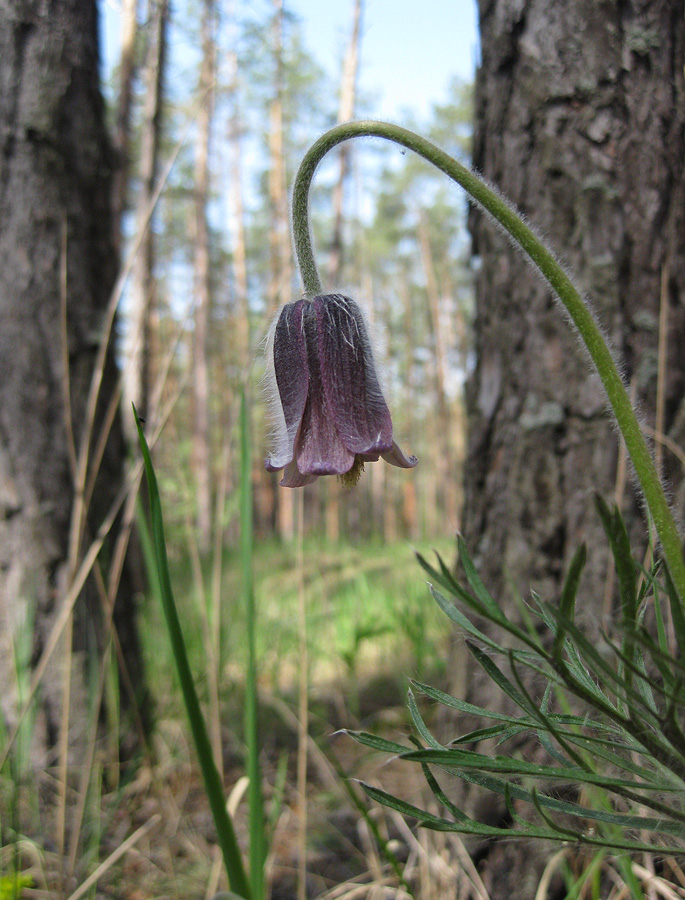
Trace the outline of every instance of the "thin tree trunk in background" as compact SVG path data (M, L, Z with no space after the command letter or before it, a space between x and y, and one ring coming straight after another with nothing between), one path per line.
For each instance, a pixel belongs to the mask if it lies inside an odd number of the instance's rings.
M344 142L338 151L340 163L338 179L333 191L334 226L329 263L329 282L333 290L339 289L341 282L343 259L344 191L348 172L351 146L351 142ZM351 120L354 116L359 55L362 0L354 0L352 30L342 67L338 116L339 123ZM325 506L324 519L327 540L333 542L338 541L340 533L340 491L337 484L327 486L324 497Z
M195 310L193 342L193 466L196 489L196 518L200 551L206 553L210 548L212 508L211 491L211 460L209 410L208 335L210 308L210 253L207 208L209 196L209 148L214 105L216 66L216 8L214 0L204 0L202 11L202 58L200 67L199 90L202 103L198 116L195 161L194 229L194 276Z
M86 442L93 448L110 410L114 415L86 517L81 555L104 519L122 486L125 448L117 401L118 377L113 345L109 343L103 367L99 402L92 433L85 433L87 398L103 332L103 319L117 274L112 207L113 152L105 132L103 103L99 88L97 18L95 2L47 4L44 15L37 16L33 2L0 3L0 83L14 87L0 93L0 154L4 160L0 188L0 513L0 706L9 726L15 721L17 688L12 652L20 639L33 646L24 662L28 669L40 658L69 589L68 552L71 519L77 520L80 535L82 518L74 515L75 456ZM65 648L63 641L41 684L40 705L32 738L43 760L64 725L76 759L83 760L89 715L85 662L97 658L105 643L103 602L92 578L79 597L73 613L73 643ZM131 569L126 567L118 587L114 619L131 682L143 692L144 680L136 626ZM71 681L70 728L60 721L60 670L74 662ZM112 552L109 539L101 560ZM67 309L61 309L62 289ZM122 691L122 706L129 697Z
M122 216L126 207L130 170L129 152L130 148L130 125L135 69L135 51L137 28L137 0L123 0L121 22L122 35L119 74L120 79L114 142L117 157L114 171L112 195L113 199L114 235L116 253L120 258L122 246Z
M269 155L270 159L269 176L269 196L272 220L270 235L271 276L269 290L270 311L274 312L279 305L290 301L292 274L288 212L288 199L285 160L283 120L283 21L284 13L282 0L272 0L274 10L273 21L273 39L272 48L274 63L274 77L273 94L269 114Z
M385 512L385 495L386 491L385 466L377 465L367 466L365 477L369 483L369 496L371 508L369 519L370 532L379 537L384 543L387 539Z
M389 470L384 466L380 467L381 493L382 500L381 519L382 526L381 535L384 542L393 543L399 539L399 534L397 510L397 494L396 485L392 483L397 480L389 478Z
M463 310L459 300L459 286L455 285L448 267L442 270L441 287L441 310L443 314L441 324L444 346L453 348L457 353L458 365L461 370L467 372L470 349L470 338ZM458 474L457 478L452 477L454 493L454 505L449 511L449 526L455 533L461 531L461 516L464 502L463 479L464 466L466 455L466 438L467 430L464 407L463 392L459 391L451 404L450 446L451 450L452 472Z
M436 509L441 510L447 521L454 522L456 514L455 502L455 472L451 441L453 424L446 392L447 357L445 339L441 322L441 296L436 276L433 256L425 213L420 211L417 231L423 271L426 282L428 318L429 326L434 348L435 385L438 415L436 422L436 447L438 451L436 470Z
M338 124L353 120L355 113L357 77L358 73L362 9L362 0L354 0L352 31L343 64L338 115ZM333 193L334 227L329 264L330 282L334 290L338 289L341 281L343 266L344 189L348 172L352 142L344 142L338 151L340 163L338 179L335 185Z
M237 50L238 36L235 1L228 4L227 17L230 31L229 50L226 63L228 88L231 106L227 131L229 166L229 188L232 279L232 306L230 311L231 337L228 349L231 367L235 369L238 384L246 382L249 375L251 359L251 329L248 293L248 283L243 184L243 123L241 115L240 79L239 62ZM273 531L274 504L273 487L265 478L256 480L255 511L255 530L260 533L266 527L269 532ZM233 544L238 538L238 522L232 519L226 537ZM232 465L227 474L229 489L233 482ZM224 402L223 406L226 410L230 404ZM227 430L226 441L231 439ZM227 422L227 429L233 425Z
M283 0L272 0L273 9L272 32L272 49L274 64L274 75L273 94L269 114L269 196L271 220L270 237L270 277L268 295L269 313L273 314L278 307L292 299L290 295L292 278L288 213L288 198L285 165L283 123ZM294 537L294 491L279 491L277 495L278 529L281 538L291 541Z
M246 250L242 160L242 134L243 124L241 118L239 64L237 51L233 49L229 54L228 62L230 91L232 107L229 123L230 175L230 196L233 208L232 258L235 302L233 314L236 322L236 356L242 377L246 377L250 361L250 318L248 298L247 256ZM233 26L233 45L237 44L237 28L235 22L235 3L232 2L229 16Z
M404 423L408 434L414 434L414 417L413 413L416 400L416 388L414 366L414 349L415 343L413 323L413 310L406 279L401 281L401 298L403 306L403 333L405 357L404 362L405 373L404 380L408 401L405 406L404 417ZM417 511L416 478L402 479L402 515L404 526L409 537L416 539L419 535L419 525Z
M235 351L242 378L246 377L249 369L251 353L250 315L249 313L244 210L244 205L242 189L242 177L240 127L239 119L234 119L231 134L231 180L234 206L235 228L233 244L233 269L235 308L233 312L236 322L236 344Z
M479 0L482 61L477 77L474 165L524 212L571 268L582 291L587 291L617 354L628 382L635 379L644 422L654 424L660 283L663 267L668 269L669 347L665 391L665 429L681 445L685 429L685 304L685 205L683 201L685 146L685 23L682 0L606 2L579 0L551 4L545 0ZM591 499L594 490L611 499L616 475L617 441L602 390L548 289L496 228L475 210L470 218L474 250L481 261L476 280L476 370L468 386L469 444L465 486L464 534L485 582L508 616L518 616L509 583L526 598L533 586L545 600L555 601L570 557L582 540L588 545L588 565L578 612L590 636L599 635L608 550ZM479 865L492 900L532 897L550 848L504 841L489 844ZM488 708L503 701L479 672L469 670L467 700ZM634 492L627 486L624 507L636 551L645 544L643 518ZM505 804L491 814L507 822ZM675 473L674 460L666 453L668 467Z
M167 0L150 0L147 18L149 31L147 56L144 75L145 85L139 169L139 183L136 207L136 233L143 235L133 267L131 279L129 326L127 336L128 351L125 373L125 392L128 406L133 402L143 419L147 418L151 377L150 367L151 321L155 289L153 270L154 262L154 233L147 220L157 177L161 129L166 40L169 9Z
M324 506L324 510L325 532L327 540L333 543L337 542L340 537L340 507L339 500L341 489L336 479L328 479L325 485Z

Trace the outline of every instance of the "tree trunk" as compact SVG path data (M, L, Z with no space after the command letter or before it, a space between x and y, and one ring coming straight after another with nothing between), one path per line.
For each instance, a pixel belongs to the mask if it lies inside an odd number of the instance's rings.
M664 428L681 443L685 427L683 343L685 339L685 219L683 199L685 140L683 74L685 30L682 1L544 0L479 0L483 60L477 76L474 165L524 212L573 271L578 285L588 294L640 403L644 423L655 425L661 275L667 272L668 360L664 386ZM477 278L476 337L477 367L468 387L469 443L466 470L464 531L485 582L509 615L517 616L510 585L527 598L532 587L548 600L557 598L563 573L579 542L587 541L589 561L578 610L589 633L599 634L608 563L606 544L593 508L592 491L611 499L616 489L617 439L600 386L547 287L484 216L471 214L474 253L482 261ZM492 845L483 865L491 898L531 897L541 868L533 862L532 849L506 842ZM644 527L635 493L628 484L623 503L636 549L644 545ZM485 706L501 701L477 673L467 676L469 699ZM667 470L676 471L668 450L663 452Z
M344 142L339 149L339 167L338 178L333 191L334 228L329 263L329 283L335 290L340 289L343 269L343 240L345 187L350 163L351 142ZM337 120L339 124L354 119L357 77L358 71L362 5L362 0L353 0L352 28L342 67L338 115ZM339 540L340 506L341 492L337 484L329 483L323 493L325 533L328 541L334 543Z
M408 401L405 405L404 418L404 425L407 434L414 434L414 410L417 403L417 389L414 360L414 337L413 310L408 284L408 278L402 278L400 282L400 295L403 309L402 318L402 324L404 351L404 382ZM426 535L420 535L419 520L417 506L416 478L402 479L402 516L405 535L414 540Z
M436 453L436 483L437 493L434 499L434 508L441 511L444 517L452 524L455 520L456 484L452 474L455 470L455 459L451 445L452 417L446 389L447 367L447 346L441 320L442 299L436 275L428 223L424 210L419 210L417 235L422 265L426 286L428 322L434 355L434 370L437 416L434 421Z
M198 544L203 554L209 550L211 534L211 466L209 408L209 383L207 349L210 308L210 255L207 207L209 196L209 149L211 125L213 115L214 83L216 71L216 45L214 32L216 12L214 0L204 0L202 24L202 57L200 75L200 95L203 101L199 114L196 146L194 260L195 315L194 326L193 359L194 420L193 425L193 464L196 483Z
M118 375L105 314L117 273L112 208L112 154L105 130L103 103L99 88L96 4L79 0L60 0L38 9L34 2L1 0L0 7L0 152L3 162L0 183L0 521L0 710L11 727L16 718L16 676L12 669L13 652L21 632L32 637L34 661L39 660L63 604L74 571L122 485L124 445L118 407ZM69 735L70 746L82 757L88 719L85 669L72 663L103 649L106 604L93 579L79 597L73 614L73 639L53 656L53 668L42 681L34 750L43 753L54 745L59 732ZM143 684L129 573L124 569L113 618L130 677L121 683ZM87 400L102 341L108 349L104 355L99 400L93 422L87 411ZM70 720L60 722L61 684L71 690ZM90 448L88 467L78 468L84 445ZM101 460L95 446L110 427ZM54 675L71 668L71 683ZM85 514L79 511L85 494Z
M142 236L132 271L130 298L130 318L127 336L128 351L125 375L125 391L128 407L131 402L135 404L140 416L144 419L150 414L148 409L150 385L150 329L154 290L154 236L148 220L157 177L162 114L166 37L169 9L167 0L150 0L148 11L149 33L148 49L145 67L145 96L143 110L139 172L139 186L136 205L136 234Z
M357 78L359 66L359 55L362 9L362 0L354 0L352 29L342 68L339 106L337 123L343 123L354 119L355 109ZM338 151L340 162L338 179L333 190L334 227L329 265L329 281L335 290L340 288L343 265L344 192L349 166L352 142L344 142Z
M273 11L272 30L272 44L274 75L273 93L269 113L269 179L270 239L270 277L268 289L268 299L269 317L282 304L290 301L292 274L288 212L288 201L285 162L283 108L283 23L284 13L282 0L272 0ZM295 533L295 520L293 491L280 491L276 492L278 531L280 537L285 540L293 540ZM275 489L277 479L271 479Z
M251 330L248 286L247 257L243 187L242 135L244 126L241 115L239 64L237 50L233 49L229 54L228 62L230 91L232 106L228 129L228 137L230 149L230 194L232 205L233 230L232 239L232 264L234 288L235 347L234 349L241 380L247 378L251 359ZM233 42L236 47L239 39L235 16L235 9L231 17L233 21Z
M121 251L122 229L122 216L126 207L130 169L129 153L130 147L130 125L134 77L136 69L135 49L138 26L137 19L137 0L125 0L122 4L122 42L119 69L119 89L114 139L114 144L117 157L113 177L112 202L113 208L115 249L119 257Z

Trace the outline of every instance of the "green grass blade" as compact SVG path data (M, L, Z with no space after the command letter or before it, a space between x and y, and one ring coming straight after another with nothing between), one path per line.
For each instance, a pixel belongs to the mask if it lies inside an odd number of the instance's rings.
M616 859L622 876L626 884L630 889L630 894L631 900L644 900L644 895L641 884L633 870L632 861L629 856L623 854Z
M226 809L223 786L214 761L206 726L195 689L187 655L183 633L173 595L166 551L161 504L157 482L149 451L141 425L134 406L135 419L146 472L150 502L153 543L165 618L178 675L207 794L227 872L231 890L246 900L252 900L251 890L244 869L233 825Z
M135 519L141 547L145 569L145 574L148 580L149 586L152 593L158 602L163 606L163 601L162 592L156 560L154 546L142 504L139 497L136 504Z

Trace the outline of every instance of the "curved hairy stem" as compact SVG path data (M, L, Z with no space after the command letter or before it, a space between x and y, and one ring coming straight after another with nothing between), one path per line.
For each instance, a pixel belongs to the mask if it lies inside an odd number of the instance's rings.
M508 204L471 171L427 140L400 126L377 121L365 120L337 126L320 137L307 152L298 170L293 193L293 232L295 248L306 295L310 297L323 292L314 257L309 223L308 200L309 190L316 168L325 155L339 143L355 137L372 136L388 140L410 149L438 168L459 185L503 227L513 241L522 248L559 297L590 355L601 379L633 464L662 546L662 551L681 601L685 604L685 566L679 534L651 456L618 370L592 314L578 291L551 252Z

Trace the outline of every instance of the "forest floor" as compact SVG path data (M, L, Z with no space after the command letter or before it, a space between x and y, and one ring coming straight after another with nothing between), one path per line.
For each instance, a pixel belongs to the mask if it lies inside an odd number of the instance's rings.
M399 883L391 861L396 858L403 868L413 853L418 878L423 845L399 815L366 800L356 780L365 780L419 804L430 796L419 767L396 761L361 746L340 730L367 730L404 743L411 730L406 704L407 678L417 677L443 687L451 626L431 598L409 544L304 548L309 666L309 726L306 817L306 881L308 897L358 895ZM161 612L154 596L141 601L141 631L154 706L155 728L147 751L122 767L113 741L104 736L96 752L88 794L78 828L78 849L69 863L69 829L78 816L79 761L71 769L63 852L60 848L59 800L55 767L13 790L5 779L1 799L7 802L1 825L15 819L23 838L0 849L0 900L14 898L9 873L19 870L25 878L22 898L119 898L125 900L160 898L209 898L226 884L212 820L177 687ZM255 563L258 628L260 731L265 808L272 837L265 879L271 899L296 897L302 799L297 790L298 720L298 661L301 649L298 621L298 577L292 549L272 545L258 548ZM244 609L240 596L240 560L227 555L222 576L221 664L217 673L220 702L218 715L227 795L234 791L236 828L240 841L247 842L243 724L244 675L246 666ZM198 582L187 559L172 559L172 574L196 683L206 701L209 677ZM444 540L438 548L449 560L453 544ZM215 724L206 702L210 731Z
M305 881L307 897L322 900L406 900L489 900L492 875L481 867L489 847L463 842L458 835L418 829L415 821L367 799L358 784L365 781L416 806L440 813L419 767L359 745L344 730L363 730L406 745L412 728L406 700L411 677L449 690L448 661L454 641L452 626L432 600L409 545L306 546L303 572L298 574L291 547L259 546L254 566L258 624L260 760L270 843L265 875L267 899L294 900L298 897L302 820L306 816ZM60 822L59 769L55 763L21 780L0 773L0 823L3 835L15 835L0 848L0 900L177 900L209 900L227 885L212 820L177 684L159 606L153 596L141 601L141 631L156 723L147 748L122 765L115 730L103 723L85 798L79 791L81 761L75 759L69 772L64 825ZM224 564L221 594L220 666L213 674L208 659L204 596L188 562L180 557L172 561L173 578L192 667L211 731L220 734L224 784L245 858L248 838L243 711L246 666L244 605L240 598L240 561L228 555ZM605 853L589 854L571 845L549 848L549 866L534 900L622 900L633 896L648 900L685 898L685 875L676 863L645 857L633 862L639 893L631 893L613 859ZM306 805L298 788L298 678L302 647L298 613L298 583L305 586L308 663L308 720ZM437 734L456 736L460 723L418 698L426 724ZM217 680L219 703L214 715L208 697L212 676ZM437 549L450 561L452 544L445 540ZM506 841L499 865L507 865Z

